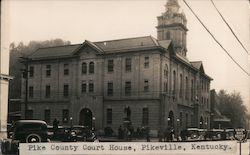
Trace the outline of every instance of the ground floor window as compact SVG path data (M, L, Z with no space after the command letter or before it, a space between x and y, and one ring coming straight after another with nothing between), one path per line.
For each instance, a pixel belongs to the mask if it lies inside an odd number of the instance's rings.
M50 109L46 109L44 112L44 121L49 124L50 123L50 119L51 115L50 117L51 113Z
M68 123L69 119L69 110L67 109L63 109L62 113L63 123Z
M107 124L112 124L112 109L110 108L108 109L107 110Z
M143 113L142 118L142 125L148 125L148 124L149 120L148 122L149 117L149 113L148 108L143 108L142 115Z
M26 113L26 118L29 119L33 119L33 110L27 110Z

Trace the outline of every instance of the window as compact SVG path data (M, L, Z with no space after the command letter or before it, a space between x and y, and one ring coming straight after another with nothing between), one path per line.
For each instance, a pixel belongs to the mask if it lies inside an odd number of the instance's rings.
M69 95L69 85L68 84L64 84L63 91L63 95L64 97L68 97Z
M90 62L89 65L89 73L92 74L94 73L94 62Z
M143 108L142 115L142 125L148 125L149 119L149 112L148 108Z
M164 75L165 78L168 78L168 66L169 65L165 64Z
M194 98L194 80L192 78L191 83L191 100L195 99Z
M110 109L107 109L107 124L112 124L112 109L108 108Z
M46 65L46 77L50 77L51 75L51 65Z
M183 116L181 111L180 113L180 127L182 127L183 121Z
M126 81L125 84L125 96L130 96L131 94L131 82L130 81Z
M113 72L114 70L114 61L112 60L108 60L108 72Z
M69 75L69 64L64 64L64 75Z
M186 77L185 80L185 99L188 99L188 77Z
M62 112L63 123L68 123L69 119L69 110L67 109L63 109Z
M34 67L32 66L30 66L29 71L29 77L33 77L34 75Z
M189 121L188 117L188 113L186 113L186 129L188 126L188 121Z
M94 92L94 84L92 80L90 81L89 82L89 91L90 93Z
M81 85L81 91L82 93L86 93L87 91L87 85L85 81L83 81Z
M45 94L45 98L50 98L50 88L51 90L50 85L46 85Z
M177 72L173 71L173 92L175 96L176 90L176 73Z
M209 109L209 100L207 98L207 109Z
M130 70L131 72L131 65L132 63L131 58L126 58L125 61L125 71L129 72Z
M33 119L33 110L28 110L27 109L26 114L27 119Z
M44 120L46 123L50 123L50 117L51 111L48 109L47 108L44 112Z
M147 56L145 57L144 58L144 68L149 68L149 57Z
M107 90L108 88L107 92L108 97L109 96L113 96L113 82L108 82L107 87L108 87Z
M144 92L149 92L149 81L148 80L144 80Z
M179 93L179 97L182 98L183 96L183 77L181 73L180 75L180 84Z
M87 65L84 61L82 64L82 74L86 74L87 72Z
M34 96L34 91L33 86L29 86L29 98L33 98Z
M171 36L169 31L167 31L166 34L166 40L170 40Z

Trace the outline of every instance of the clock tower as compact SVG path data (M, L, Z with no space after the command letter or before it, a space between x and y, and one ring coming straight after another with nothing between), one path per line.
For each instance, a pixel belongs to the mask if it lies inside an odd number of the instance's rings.
M185 57L186 57L186 51L187 53L186 44L186 38L187 32L188 30L186 26L187 22L185 14L179 12L180 6L178 2L178 0L168 0L165 6L165 12L161 14L163 15L157 17L158 21L157 30L157 36L158 40L172 40L172 42L177 53Z

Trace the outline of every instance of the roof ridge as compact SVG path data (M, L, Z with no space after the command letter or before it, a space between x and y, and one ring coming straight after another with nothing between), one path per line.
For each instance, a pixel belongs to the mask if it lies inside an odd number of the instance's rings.
M81 43L77 44L74 44L64 45L52 46L44 47L40 47L36 50L41 49L54 48L60 47L71 46L81 45Z
M110 40L100 41L94 42L92 43L97 43L108 42L117 41L126 40L135 39L142 38L151 37L151 35L149 35L147 36L133 37L129 38L125 38L119 39Z

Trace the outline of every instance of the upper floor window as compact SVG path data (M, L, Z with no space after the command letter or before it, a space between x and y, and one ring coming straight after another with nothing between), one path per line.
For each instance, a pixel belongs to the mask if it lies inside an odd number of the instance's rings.
M34 91L33 86L29 86L29 98L33 98L34 96Z
M185 99L188 99L188 77L185 77Z
M82 74L86 74L87 72L87 66L86 62L83 62L82 65Z
M64 64L64 75L69 75L69 64Z
M144 80L144 92L149 92L149 81L148 80Z
M68 84L64 84L63 91L63 95L64 97L68 97L69 95L69 85Z
M169 31L167 31L166 34L166 40L170 40L171 36Z
M167 78L168 78L168 65L166 63L164 70L164 77Z
M46 76L49 77L51 76L51 65L46 65Z
M191 100L195 99L194 98L194 80L192 78L191 83Z
M126 81L125 84L125 96L130 96L131 94L131 81Z
M29 77L33 77L34 75L34 67L32 66L30 66L29 71Z
M83 81L81 85L81 91L82 93L86 93L87 91L87 85L85 81Z
M114 70L114 63L113 59L109 60L108 61L108 72L113 72Z
M89 91L90 93L94 92L94 84L92 80L90 81L89 82Z
M94 73L94 62L90 62L89 65L89 73L92 74Z
M145 56L147 57L144 57L144 68L149 68L149 56Z
M125 71L131 71L131 67L132 63L131 58L126 58L125 61Z
M107 95L109 96L113 96L113 82L108 82L107 87Z
M149 111L147 107L145 108L143 108L142 115L142 125L148 125L149 119Z
M176 73L177 72L173 71L173 92L175 95L176 91Z
M51 92L50 88L51 90L50 85L46 85L45 92L45 98L50 98L50 92L51 94L50 90Z
M180 84L179 93L179 97L182 98L183 94L183 77L181 73L180 75Z

